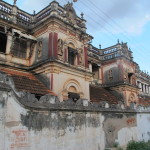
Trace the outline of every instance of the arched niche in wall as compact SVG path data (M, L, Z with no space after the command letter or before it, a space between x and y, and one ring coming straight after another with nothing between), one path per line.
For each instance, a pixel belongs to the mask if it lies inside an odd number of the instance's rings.
M136 94L134 93L130 93L128 100L129 105L133 105L132 104L136 105L138 102L138 98Z
M82 97L83 99L83 95L84 96L79 82L73 79L70 79L66 81L63 87L63 93L62 91L63 99L68 99L68 93L74 93L79 95L81 99Z

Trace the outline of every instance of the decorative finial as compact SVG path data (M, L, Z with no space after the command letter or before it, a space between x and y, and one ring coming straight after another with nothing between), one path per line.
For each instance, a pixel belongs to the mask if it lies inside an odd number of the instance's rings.
M84 19L84 13L82 11L81 15L81 19Z
M33 9L33 15L37 14L36 13L35 9L34 11Z
M101 49L101 44L99 44L99 49Z
M119 38L118 40L118 44L120 44Z
M73 0L73 2L77 2L77 0Z
M17 0L14 0L14 5L16 5Z

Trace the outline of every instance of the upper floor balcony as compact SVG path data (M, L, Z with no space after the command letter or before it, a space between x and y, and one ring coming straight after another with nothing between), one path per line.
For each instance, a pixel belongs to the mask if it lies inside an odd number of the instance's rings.
M17 24L17 26L19 26L25 29L31 29L35 27L43 22L47 20L51 17L55 17L63 21L64 22L69 24L73 26L78 29L85 31L86 30L85 23L86 22L84 19L77 16L71 4L69 3L63 7L59 5L59 3L55 1L52 2L46 7L42 10L36 14L35 12L32 14L30 14L18 8L15 4L13 5L11 5L3 1L0 1L0 19L2 19L2 20L10 23ZM74 15L74 19L71 18L69 12L70 14L68 7L70 7L75 16Z

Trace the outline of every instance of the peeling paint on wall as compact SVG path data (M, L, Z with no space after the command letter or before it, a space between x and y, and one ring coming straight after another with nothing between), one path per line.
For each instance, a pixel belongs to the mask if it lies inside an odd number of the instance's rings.
M104 122L103 123L103 127L105 132L106 138L106 147L113 147L113 146L117 140L118 138L118 132L120 129L128 127L128 128L137 126L136 115L137 114L120 114L114 113L112 114L104 114L105 118Z

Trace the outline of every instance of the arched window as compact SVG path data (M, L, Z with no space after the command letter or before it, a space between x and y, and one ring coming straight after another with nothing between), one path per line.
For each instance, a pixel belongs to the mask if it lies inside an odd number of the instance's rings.
M68 46L68 63L72 65L75 65L76 58L77 52L77 50L76 50L74 45L71 43L69 43Z

